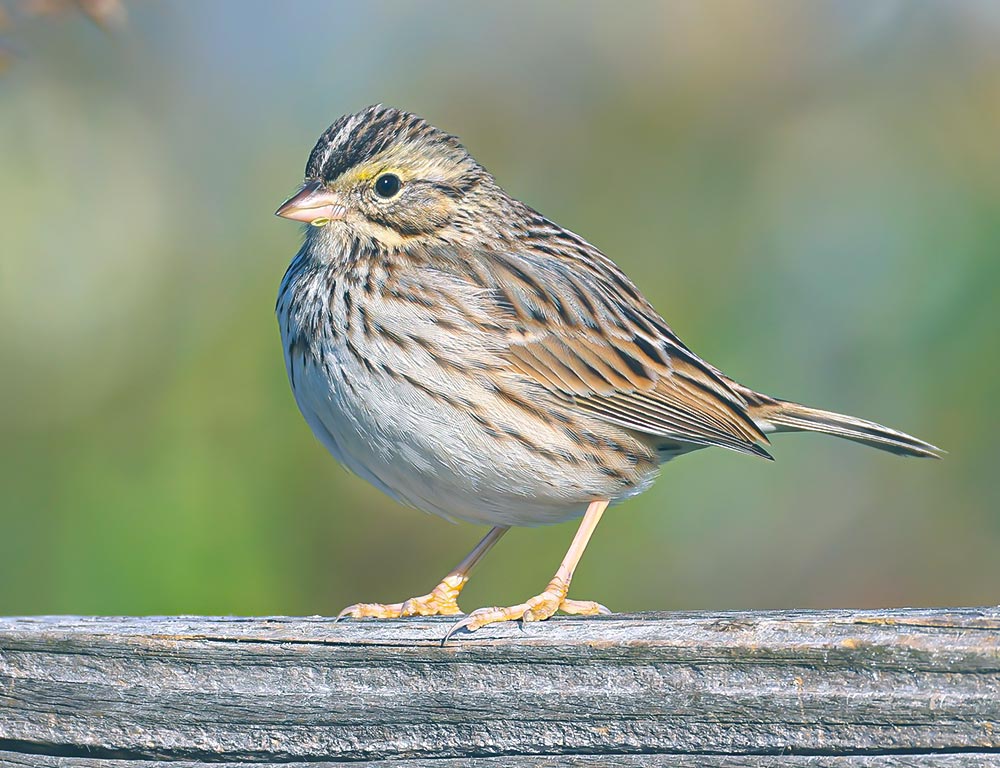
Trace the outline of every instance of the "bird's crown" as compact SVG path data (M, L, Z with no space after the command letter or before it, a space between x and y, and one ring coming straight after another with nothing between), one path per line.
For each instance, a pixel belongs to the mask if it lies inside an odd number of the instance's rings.
M398 150L397 154L439 154L444 159L474 166L475 162L456 137L436 128L417 115L392 107L376 104L355 113L341 116L320 137L310 155L306 168L306 178L332 182L349 170L363 165L391 149Z

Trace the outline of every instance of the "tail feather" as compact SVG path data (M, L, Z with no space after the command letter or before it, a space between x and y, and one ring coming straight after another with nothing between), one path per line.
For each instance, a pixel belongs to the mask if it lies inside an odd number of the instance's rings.
M870 421L842 414L813 408L792 402L779 400L771 400L752 406L751 414L763 431L809 431L833 435L904 456L940 458L944 451L933 445L907 434Z

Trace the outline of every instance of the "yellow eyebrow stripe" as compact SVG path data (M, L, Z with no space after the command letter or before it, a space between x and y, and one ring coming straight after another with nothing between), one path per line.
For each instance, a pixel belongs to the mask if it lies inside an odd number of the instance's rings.
M362 166L351 170L343 176L338 181L343 181L347 183L365 182L370 180L385 173L393 173L398 176L402 180L406 180L409 176L403 168L394 166L383 166L376 163L367 163Z

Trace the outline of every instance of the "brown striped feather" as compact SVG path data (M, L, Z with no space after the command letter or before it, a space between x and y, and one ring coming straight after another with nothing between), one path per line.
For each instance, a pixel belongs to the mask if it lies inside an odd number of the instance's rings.
M494 316L501 317L509 330L506 357L513 368L551 391L568 398L579 411L640 433L696 444L715 445L766 457L766 451L757 444L768 441L748 413L748 401L710 366L684 346L623 274L604 256L556 260L529 247L517 253L479 251L463 255L466 269L474 272L476 282L484 281L495 304Z

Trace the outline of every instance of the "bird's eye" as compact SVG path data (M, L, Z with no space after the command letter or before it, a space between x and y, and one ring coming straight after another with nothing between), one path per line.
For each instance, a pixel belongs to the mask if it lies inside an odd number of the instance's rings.
M394 174L387 173L378 177L375 183L375 190L377 195L387 199L396 195L400 191L401 183L399 177Z

